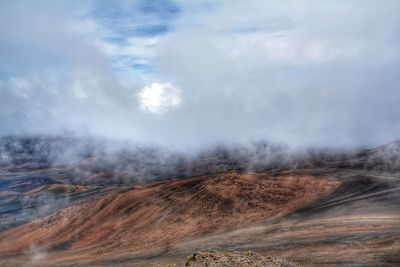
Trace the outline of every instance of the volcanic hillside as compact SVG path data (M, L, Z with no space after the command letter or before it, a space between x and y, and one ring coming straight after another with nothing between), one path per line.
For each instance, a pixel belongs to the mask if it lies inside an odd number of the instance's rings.
M109 151L96 142L82 142L78 140L35 138L0 138L0 266L154 266L160 263L176 263L196 251L254 251L264 256L276 256L307 266L399 266L400 262L400 145L397 141L377 148L346 153L335 153L323 150L297 153L261 143L251 147L220 147L194 155L168 153L162 150L124 147Z
M200 236L223 232L285 215L305 206L319 198L326 196L339 186L340 182L332 178L319 176L288 174L275 176L266 174L259 174L230 172L221 174L158 183L143 187L135 187L123 192L113 193L75 205L33 222L6 230L0 233L0 254L11 255L25 251L34 246L46 251L55 261L68 256L96 259L123 251L137 254L141 250L153 250L158 247L165 248L174 243Z

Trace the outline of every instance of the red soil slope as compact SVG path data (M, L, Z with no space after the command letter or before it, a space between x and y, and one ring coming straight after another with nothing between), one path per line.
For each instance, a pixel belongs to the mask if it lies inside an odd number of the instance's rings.
M48 216L0 233L0 254L4 255L26 251L32 246L44 248L49 254L53 252L60 256L64 253L80 252L99 256L105 252L116 251L121 248L139 250L163 246L211 233L222 232L287 214L333 191L340 185L339 181L328 177L307 175L287 174L276 176L265 174L249 174L233 172L182 180L168 181L116 193L111 193L98 199L94 199L72 206Z

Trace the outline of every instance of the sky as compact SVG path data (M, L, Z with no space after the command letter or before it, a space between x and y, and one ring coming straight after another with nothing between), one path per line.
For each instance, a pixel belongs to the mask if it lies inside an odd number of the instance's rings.
M56 0L2 0L0 6L0 135L21 134L56 134L70 133L95 135L115 139L127 139L140 143L177 147L199 147L224 143L239 143L262 140L297 146L349 147L375 146L400 138L400 0L276 0L223 1L123 0L108 1L104 0Z

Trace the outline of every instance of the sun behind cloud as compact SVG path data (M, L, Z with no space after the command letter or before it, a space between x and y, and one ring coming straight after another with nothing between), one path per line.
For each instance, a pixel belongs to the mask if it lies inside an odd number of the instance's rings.
M170 109L180 105L182 101L181 93L181 89L172 85L172 84L168 82L166 83L152 83L151 85L147 86L140 91L138 95L139 107L142 111L155 114L162 114Z

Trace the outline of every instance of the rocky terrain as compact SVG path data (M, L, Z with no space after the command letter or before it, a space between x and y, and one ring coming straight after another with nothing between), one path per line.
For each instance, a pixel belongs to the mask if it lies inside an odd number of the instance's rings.
M400 262L400 177L398 173L399 152L397 142L373 149L343 154L309 152L289 157L287 151L262 145L237 155L234 149L219 149L188 158L181 155L164 154L163 159L155 158L156 150L143 149L109 154L93 150L94 145L83 145L84 149L72 155L74 160L61 160L52 154L52 145L68 151L65 140L38 141L33 139L6 141L1 150L0 179L0 266L153 266L177 263L195 251L220 251L215 254L199 253L191 264L201 264L215 258L227 265L230 260L246 262L246 251L255 251L250 255L251 261L269 264L289 261L304 266L398 266ZM259 266L287 266L283 265L254 265Z
M249 251L247 252L224 252L224 253L213 251L215 252L196 252L191 256L187 258L185 266L200 267L206 266L213 267L219 266L224 267L246 266L251 267L300 267L300 265L292 263L288 261L279 258L273 257L264 257L254 252Z

